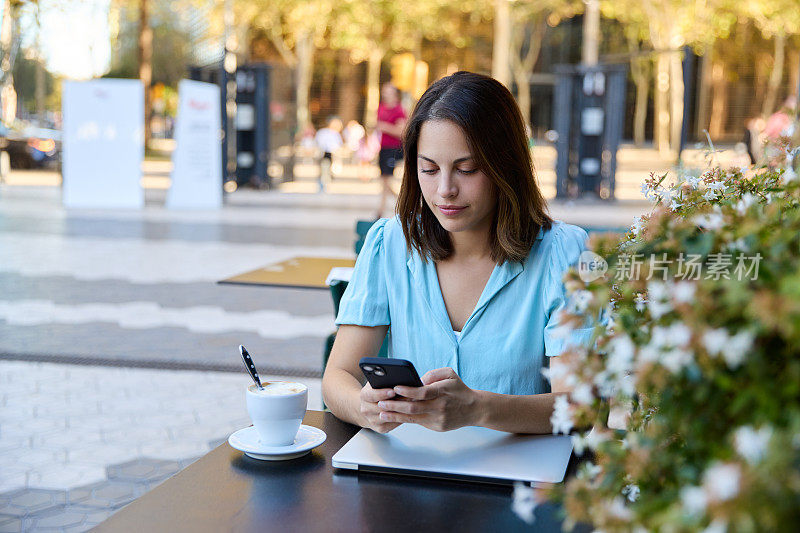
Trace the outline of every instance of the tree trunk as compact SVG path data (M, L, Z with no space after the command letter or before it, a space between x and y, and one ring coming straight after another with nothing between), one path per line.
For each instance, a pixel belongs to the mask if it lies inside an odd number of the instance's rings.
M597 65L599 54L600 24L600 8L598 0L584 0L585 8L583 19L582 63L585 65Z
M632 57L630 63L631 73L636 89L635 100L633 134L634 142L635 146L642 146L645 141L645 130L648 106L649 86L650 84L651 58L638 56L641 52L641 48L637 39L628 37L628 48Z
M790 92L799 96L798 92L800 92L800 50L790 54L789 64L790 66L789 76L790 84Z
M718 138L722 133L727 118L728 106L728 90L724 62L720 61L713 62L711 70L712 86L712 95L711 114L708 131L712 138Z
M785 43L786 39L785 34L781 31L775 35L774 42L774 59L771 73L768 84L766 96L764 100L764 104L762 108L762 113L766 118L774 112L777 96L777 92L783 76L785 52Z
M670 125L669 98L669 78L670 60L667 52L660 52L657 57L656 66L657 64L655 82L655 123L654 140L656 149L659 151L662 157L669 157Z
M296 116L298 131L301 133L310 122L309 97L313 67L314 44L311 33L306 33L298 39L296 50L297 62L296 69L296 94L295 96L297 105L296 112Z
M513 69L513 74L517 89L517 102L521 112L524 124L526 127L530 127L530 105L531 101L530 96L530 82L529 78L530 72L518 67Z
M530 76L538 59L547 26L546 21L546 13L538 15L537 20L517 21L513 24L510 43L509 55L511 70L517 89L517 102L521 112L525 126L529 128L532 135L532 128L530 116ZM531 30L526 53L522 54L528 26Z
M680 143L683 123L684 103L684 83L681 56L681 52L674 51L670 53L670 148L677 155L680 148Z
M152 80L152 49L153 33L149 21L149 0L140 0L138 38L138 65L139 79L141 80L144 90L144 143L146 148L149 144L151 133L150 125L152 113L151 93L150 91Z
M511 22L509 0L495 0L494 32L492 54L492 77L508 87L510 80L510 65L509 60L511 33Z
M367 130L373 130L377 121L377 113L380 96L380 68L385 52L379 48L375 47L371 52L368 58L367 65L367 99L363 123Z
M645 143L646 129L645 131L648 107L649 87L649 76L645 76L642 80L636 82L636 96L634 116L634 142L636 146L641 146Z
M699 85L697 89L698 98L696 107L697 111L697 118L695 136L699 139L705 139L704 130L708 130L709 104L709 100L712 83L711 69L712 65L711 56L712 51L711 47L707 47L700 59L699 76Z
M338 54L338 74L340 91L338 105L337 114L346 125L348 121L357 119L357 108L360 98L360 87L358 73L358 67L351 62L350 58L350 54L348 50L340 50Z

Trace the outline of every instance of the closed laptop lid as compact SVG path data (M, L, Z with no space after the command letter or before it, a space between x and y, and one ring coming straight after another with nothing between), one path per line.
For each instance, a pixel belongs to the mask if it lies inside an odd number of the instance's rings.
M362 429L334 455L332 461L335 468L369 471L389 472L430 477L442 477L501 483L519 481L539 483L557 483L563 480L573 447L570 436L540 435L517 435L480 427L465 427L446 432L437 432L416 424L403 424L387 434L380 434L368 429Z

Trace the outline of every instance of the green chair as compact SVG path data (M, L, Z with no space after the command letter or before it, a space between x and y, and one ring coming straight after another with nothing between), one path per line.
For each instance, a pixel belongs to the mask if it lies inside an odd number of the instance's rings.
M334 311L334 316L338 316L340 302L348 283L341 280L334 280L329 287L333 303ZM365 237L375 221L366 221L362 220L356 222L356 240L354 246L356 254L360 253L365 241ZM325 342L323 354L323 373L327 364L336 335L336 330L327 337ZM388 357L388 336L383 343L376 357Z

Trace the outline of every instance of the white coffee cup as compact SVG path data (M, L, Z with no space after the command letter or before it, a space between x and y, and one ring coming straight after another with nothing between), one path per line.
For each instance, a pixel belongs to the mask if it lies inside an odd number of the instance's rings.
M265 389L259 391L255 384L248 387L246 393L247 411L259 436L260 443L267 446L287 446L292 444L298 432L307 408L308 389L304 384L296 382L280 381L261 382Z

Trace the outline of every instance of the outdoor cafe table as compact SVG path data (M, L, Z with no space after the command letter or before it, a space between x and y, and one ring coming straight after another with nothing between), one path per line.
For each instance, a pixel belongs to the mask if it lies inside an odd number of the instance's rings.
M344 532L355 531L434 531L438 533L453 531L560 531L559 507L548 502L536 509L536 523L528 525L512 512L512 488L507 486L338 470L333 469L330 458L360 429L340 421L328 412L308 411L304 423L325 430L327 440L308 455L294 460L274 462L251 459L224 443L176 475L119 511L97 527L95 531L245 532L250 531ZM590 531L579 526L576 531Z
M218 281L219 284L233 284L276 287L297 288L327 289L326 280L332 268L341 267L354 267L355 259L332 258L326 257L296 257L287 260L266 266Z

